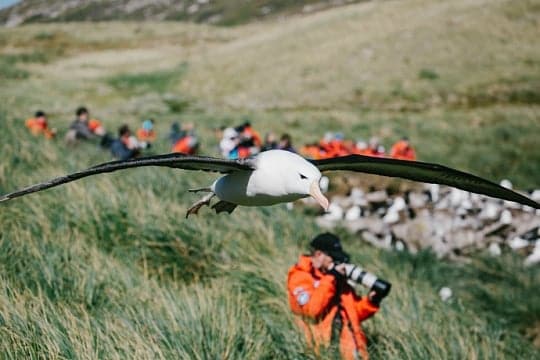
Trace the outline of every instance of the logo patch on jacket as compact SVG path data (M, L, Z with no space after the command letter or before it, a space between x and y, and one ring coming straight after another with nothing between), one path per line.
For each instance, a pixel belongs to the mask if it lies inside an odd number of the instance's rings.
M297 301L300 306L307 304L310 298L310 297L309 293L305 291L301 291L296 297Z

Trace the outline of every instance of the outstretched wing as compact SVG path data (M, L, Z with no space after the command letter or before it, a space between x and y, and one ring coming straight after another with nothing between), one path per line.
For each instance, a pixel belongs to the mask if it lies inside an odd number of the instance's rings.
M351 155L347 156L320 160L310 160L321 171L345 170L400 178L429 183L436 183L450 186L467 191L516 202L538 209L540 208L540 204L522 195L483 178L444 166L430 163L384 158L373 157L358 155Z
M198 170L214 172L227 173L244 170L245 171L254 170L254 162L250 159L227 160L209 157L195 156L174 153L170 154L143 157L127 160L114 161L108 162L77 172L45 181L2 196L0 196L0 202L6 201L21 196L31 193L40 191L86 177L98 174L112 172L119 170L137 167L152 166L159 166L190 170Z

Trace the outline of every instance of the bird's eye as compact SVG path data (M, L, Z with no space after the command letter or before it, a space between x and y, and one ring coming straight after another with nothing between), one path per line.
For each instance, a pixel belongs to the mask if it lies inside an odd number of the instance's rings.
M300 173L299 175L301 179L306 179L308 178L304 175Z

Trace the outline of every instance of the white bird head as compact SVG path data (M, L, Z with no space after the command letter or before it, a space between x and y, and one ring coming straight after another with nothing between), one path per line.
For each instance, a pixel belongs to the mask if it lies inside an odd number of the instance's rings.
M322 193L320 186L320 182L322 175L318 168L302 157L294 153L281 150L271 150L258 154L257 161L258 170L264 173L275 175L268 178L268 181L277 181L275 185L283 189L286 194L304 196L311 196L327 211L329 206L329 201Z

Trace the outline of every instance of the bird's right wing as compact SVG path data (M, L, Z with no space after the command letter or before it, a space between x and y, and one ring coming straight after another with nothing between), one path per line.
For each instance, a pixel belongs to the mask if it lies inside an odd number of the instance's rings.
M248 171L256 169L254 163L251 159L246 159L230 160L199 156L193 156L176 153L171 154L159 155L124 160L113 161L94 166L87 169L59 177L27 187L11 193L0 196L0 203L11 199L57 186L86 177L103 173L107 173L130 168L150 166L158 166L190 170L198 170L214 172L227 173L238 171Z
M411 180L429 183L436 183L451 186L463 190L506 200L517 202L540 210L540 204L518 193L483 178L464 172L441 165L423 162L374 157L359 155L350 155L348 156L319 160L310 160L321 171L333 171L340 170L360 172L392 177L396 177Z

